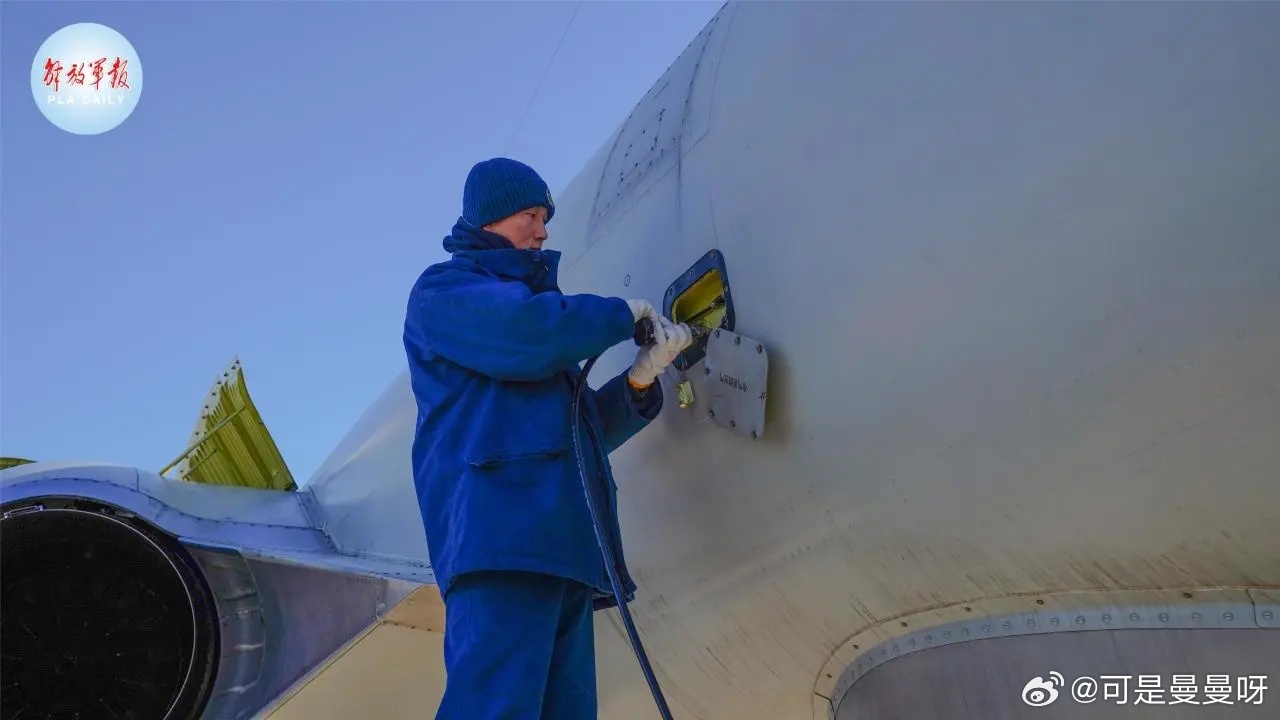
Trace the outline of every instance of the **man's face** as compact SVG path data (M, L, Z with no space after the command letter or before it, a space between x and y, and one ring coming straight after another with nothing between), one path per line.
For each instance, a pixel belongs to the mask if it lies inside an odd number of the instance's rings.
M489 225L483 228L507 238L517 249L528 250L534 250L541 249L543 243L548 237L546 226L548 212L546 208L540 206L521 211Z

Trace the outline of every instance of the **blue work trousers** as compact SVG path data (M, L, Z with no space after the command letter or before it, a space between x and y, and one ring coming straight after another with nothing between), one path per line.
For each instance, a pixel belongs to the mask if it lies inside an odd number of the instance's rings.
M541 573L496 571L471 573L458 577L447 595L444 655L447 676L445 691L435 720L594 720L597 716L596 673L591 589L579 583Z

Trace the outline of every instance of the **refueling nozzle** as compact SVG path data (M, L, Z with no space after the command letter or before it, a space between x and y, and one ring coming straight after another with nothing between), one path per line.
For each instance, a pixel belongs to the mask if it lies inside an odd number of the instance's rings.
M653 324L651 320L647 318L643 318L635 324L633 339L636 345L642 347L651 344L655 341L655 337ZM707 335L711 330L705 326L699 323L687 323L692 335L694 342Z
M633 339L636 345L642 347L654 342L654 329L652 321L647 317L641 319L635 323L633 335Z
M714 310L724 306L725 302L723 295L714 300L710 305L687 319L684 323L690 330L695 342L709 334L712 329L699 321L706 315ZM642 347L655 341L652 321L647 318L643 318L636 323L633 338L636 345Z

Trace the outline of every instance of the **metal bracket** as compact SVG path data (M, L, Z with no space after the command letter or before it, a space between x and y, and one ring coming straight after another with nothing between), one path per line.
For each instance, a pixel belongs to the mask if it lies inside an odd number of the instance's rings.
M767 392L768 355L763 343L722 328L713 331L708 339L704 373L706 377L705 387L710 405L708 415L715 424L742 436L757 439L763 435Z

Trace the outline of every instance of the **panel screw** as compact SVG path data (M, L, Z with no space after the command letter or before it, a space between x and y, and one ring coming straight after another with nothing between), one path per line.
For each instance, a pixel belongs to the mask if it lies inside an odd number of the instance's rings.
M624 286L628 286L630 285L631 277L628 273L624 279Z
M1233 613L1229 612L1228 612L1223 615L1224 619L1230 621L1234 619L1234 617Z
M1264 619L1269 620L1273 619L1273 613L1270 611L1264 611L1262 614Z
M1168 622L1170 616L1166 613L1160 613L1159 618L1162 622Z
M719 336L720 338L720 330L718 329L716 329L714 333L714 336L718 338Z
M705 367L704 370L704 375L708 375L709 376L711 372L711 370L709 367Z
M763 348L762 344L757 344L756 348L758 353L762 353L763 352Z
M736 428L736 422L732 420L730 420L730 424L729 422L731 428Z
M735 345L740 345L741 341L741 337L735 337Z

